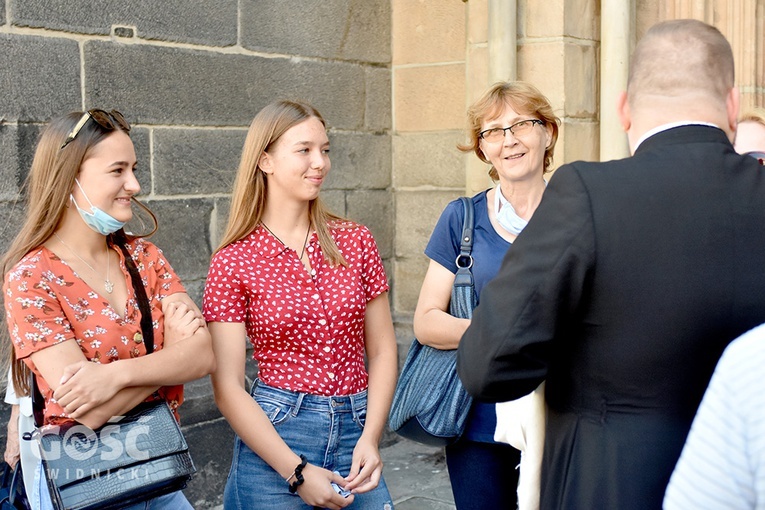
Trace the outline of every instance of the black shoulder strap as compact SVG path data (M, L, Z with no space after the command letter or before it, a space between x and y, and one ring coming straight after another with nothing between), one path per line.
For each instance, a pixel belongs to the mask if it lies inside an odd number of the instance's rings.
M472 270L473 259L471 254L472 250L474 230L474 207L472 197L460 197L464 210L464 216L462 232L460 243L460 252L455 262L458 269L455 278L455 285L473 285Z
M117 243L124 256L126 266L130 274L133 287L136 294L136 297L141 314L141 326L143 338L147 353L152 353L154 349L153 324L150 306L142 280L138 271L126 246L122 243Z
M473 274L471 270L473 263L472 250L474 231L474 205L472 199L467 197L460 197L464 210L464 218L460 248L460 252L455 262L457 267L451 293L449 308L449 313L455 317L472 318L472 311L476 305L476 299Z
M37 385L35 373L30 370L29 375L30 396L32 401L34 422L36 427L41 427L44 422L44 412L45 406L44 399ZM27 440L31 440L31 434L28 438L25 432L23 439Z
M458 273L460 269L465 270L469 270L473 265L473 257L471 253L473 250L473 218L474 214L473 199L469 197L460 197L460 201L462 202L462 206L465 211L465 216L462 222L462 236L460 239L460 253L457 257L456 261Z
M474 207L472 197L460 197L464 210L464 216L461 243L461 250L460 255L470 255L472 251L474 224Z

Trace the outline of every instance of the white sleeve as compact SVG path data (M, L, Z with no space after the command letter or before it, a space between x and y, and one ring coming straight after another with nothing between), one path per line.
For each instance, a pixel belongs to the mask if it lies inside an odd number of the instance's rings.
M9 368L7 376L7 384L4 402L11 405L19 405L20 402L18 397L16 395L14 387L12 381L12 370Z
M765 403L765 386L760 375L765 357L765 331L760 327L751 331L730 345L719 362L697 413L682 453L668 485L664 501L665 510L706 509L755 509L765 490L765 456L764 447L765 425L763 407Z

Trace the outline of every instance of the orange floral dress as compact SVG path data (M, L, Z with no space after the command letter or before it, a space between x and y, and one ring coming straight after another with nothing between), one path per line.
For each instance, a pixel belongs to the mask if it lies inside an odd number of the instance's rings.
M122 252L118 247L112 247L119 253L121 273L127 285L128 295L124 317L120 316L110 304L79 277L67 263L45 247L39 247L28 253L6 274L3 287L7 323L17 358L24 360L36 376L39 388L45 400L45 424L59 424L70 419L61 406L51 400L53 392L37 370L29 356L35 352L71 339L76 340L87 360L104 364L145 355L146 351L140 324L141 314ZM162 253L154 244L136 238L128 243L128 250L142 278L152 312L155 352L163 348L164 321L160 302L164 297L186 290ZM183 402L183 385L163 387L146 400L164 398L177 415L177 407Z

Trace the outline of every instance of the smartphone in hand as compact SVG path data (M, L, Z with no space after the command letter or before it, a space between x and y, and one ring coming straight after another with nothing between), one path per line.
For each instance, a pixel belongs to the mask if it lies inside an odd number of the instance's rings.
M339 494L345 498L349 497L351 494L351 492L344 489L334 482L331 482L331 485L334 490ZM336 475L342 476L338 471L334 471L334 474L338 474Z

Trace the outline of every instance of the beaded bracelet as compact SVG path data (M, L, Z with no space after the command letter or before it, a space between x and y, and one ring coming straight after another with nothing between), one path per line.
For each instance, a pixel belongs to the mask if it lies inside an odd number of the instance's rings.
M297 490L298 487L304 483L304 478L302 472L307 463L307 458L301 454L300 457L301 462L295 469L293 473L286 481L289 485L289 492L294 494ZM293 477L296 478L294 482L290 483Z

